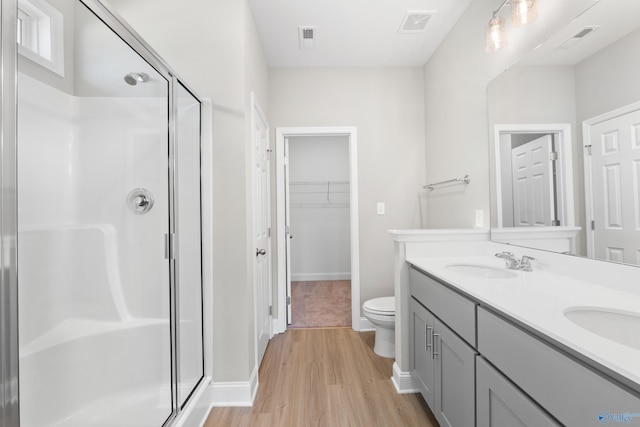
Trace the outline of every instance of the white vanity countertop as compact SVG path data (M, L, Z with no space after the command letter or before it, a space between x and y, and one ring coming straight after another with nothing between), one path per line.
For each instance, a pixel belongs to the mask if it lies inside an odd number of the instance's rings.
M592 283L541 270L529 272L511 270L517 275L511 278L485 278L463 274L450 270L445 266L455 264L469 264L506 268L503 260L490 256L477 257L407 258L409 263L450 284L466 294L576 351L634 382L640 390L640 349L636 349L602 337L579 326L564 316L564 311L573 307L602 308L616 312L640 313L640 295L628 293ZM640 331L632 331L639 335Z

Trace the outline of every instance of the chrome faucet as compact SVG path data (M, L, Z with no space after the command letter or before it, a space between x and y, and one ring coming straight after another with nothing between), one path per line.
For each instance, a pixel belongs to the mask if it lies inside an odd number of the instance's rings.
M504 260L508 268L511 269L525 271L529 272L533 270L532 269L531 261L536 259L535 258L524 255L520 261L516 259L513 253L509 252L501 252L495 254L495 256Z
M521 260L520 263L520 270L528 272L532 272L532 266L531 261L535 260L535 258L524 255L523 255Z

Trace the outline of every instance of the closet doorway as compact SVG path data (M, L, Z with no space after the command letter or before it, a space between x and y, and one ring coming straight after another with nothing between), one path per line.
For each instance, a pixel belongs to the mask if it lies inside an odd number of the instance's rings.
M355 128L276 128L277 153L278 213L278 312L275 329L282 332L288 327L329 327L346 326L359 330L360 309L359 290L357 204L357 173L355 165L356 141Z

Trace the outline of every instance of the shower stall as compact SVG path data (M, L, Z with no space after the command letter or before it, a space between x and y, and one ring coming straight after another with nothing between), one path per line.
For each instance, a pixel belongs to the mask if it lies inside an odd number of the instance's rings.
M2 223L0 315L0 424L4 427L81 426L159 426L175 424L205 378L202 237L202 102L153 50L140 39L106 4L98 0L2 0Z

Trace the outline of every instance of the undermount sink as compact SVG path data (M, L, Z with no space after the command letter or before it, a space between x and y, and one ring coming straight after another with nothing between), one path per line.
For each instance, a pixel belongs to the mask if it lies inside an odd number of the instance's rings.
M640 350L640 313L597 307L572 307L564 310L564 316L577 325L597 335L630 347Z
M517 272L504 268L484 265L472 264L452 264L445 267L453 272L475 277L496 279L505 278L512 278L517 276Z

